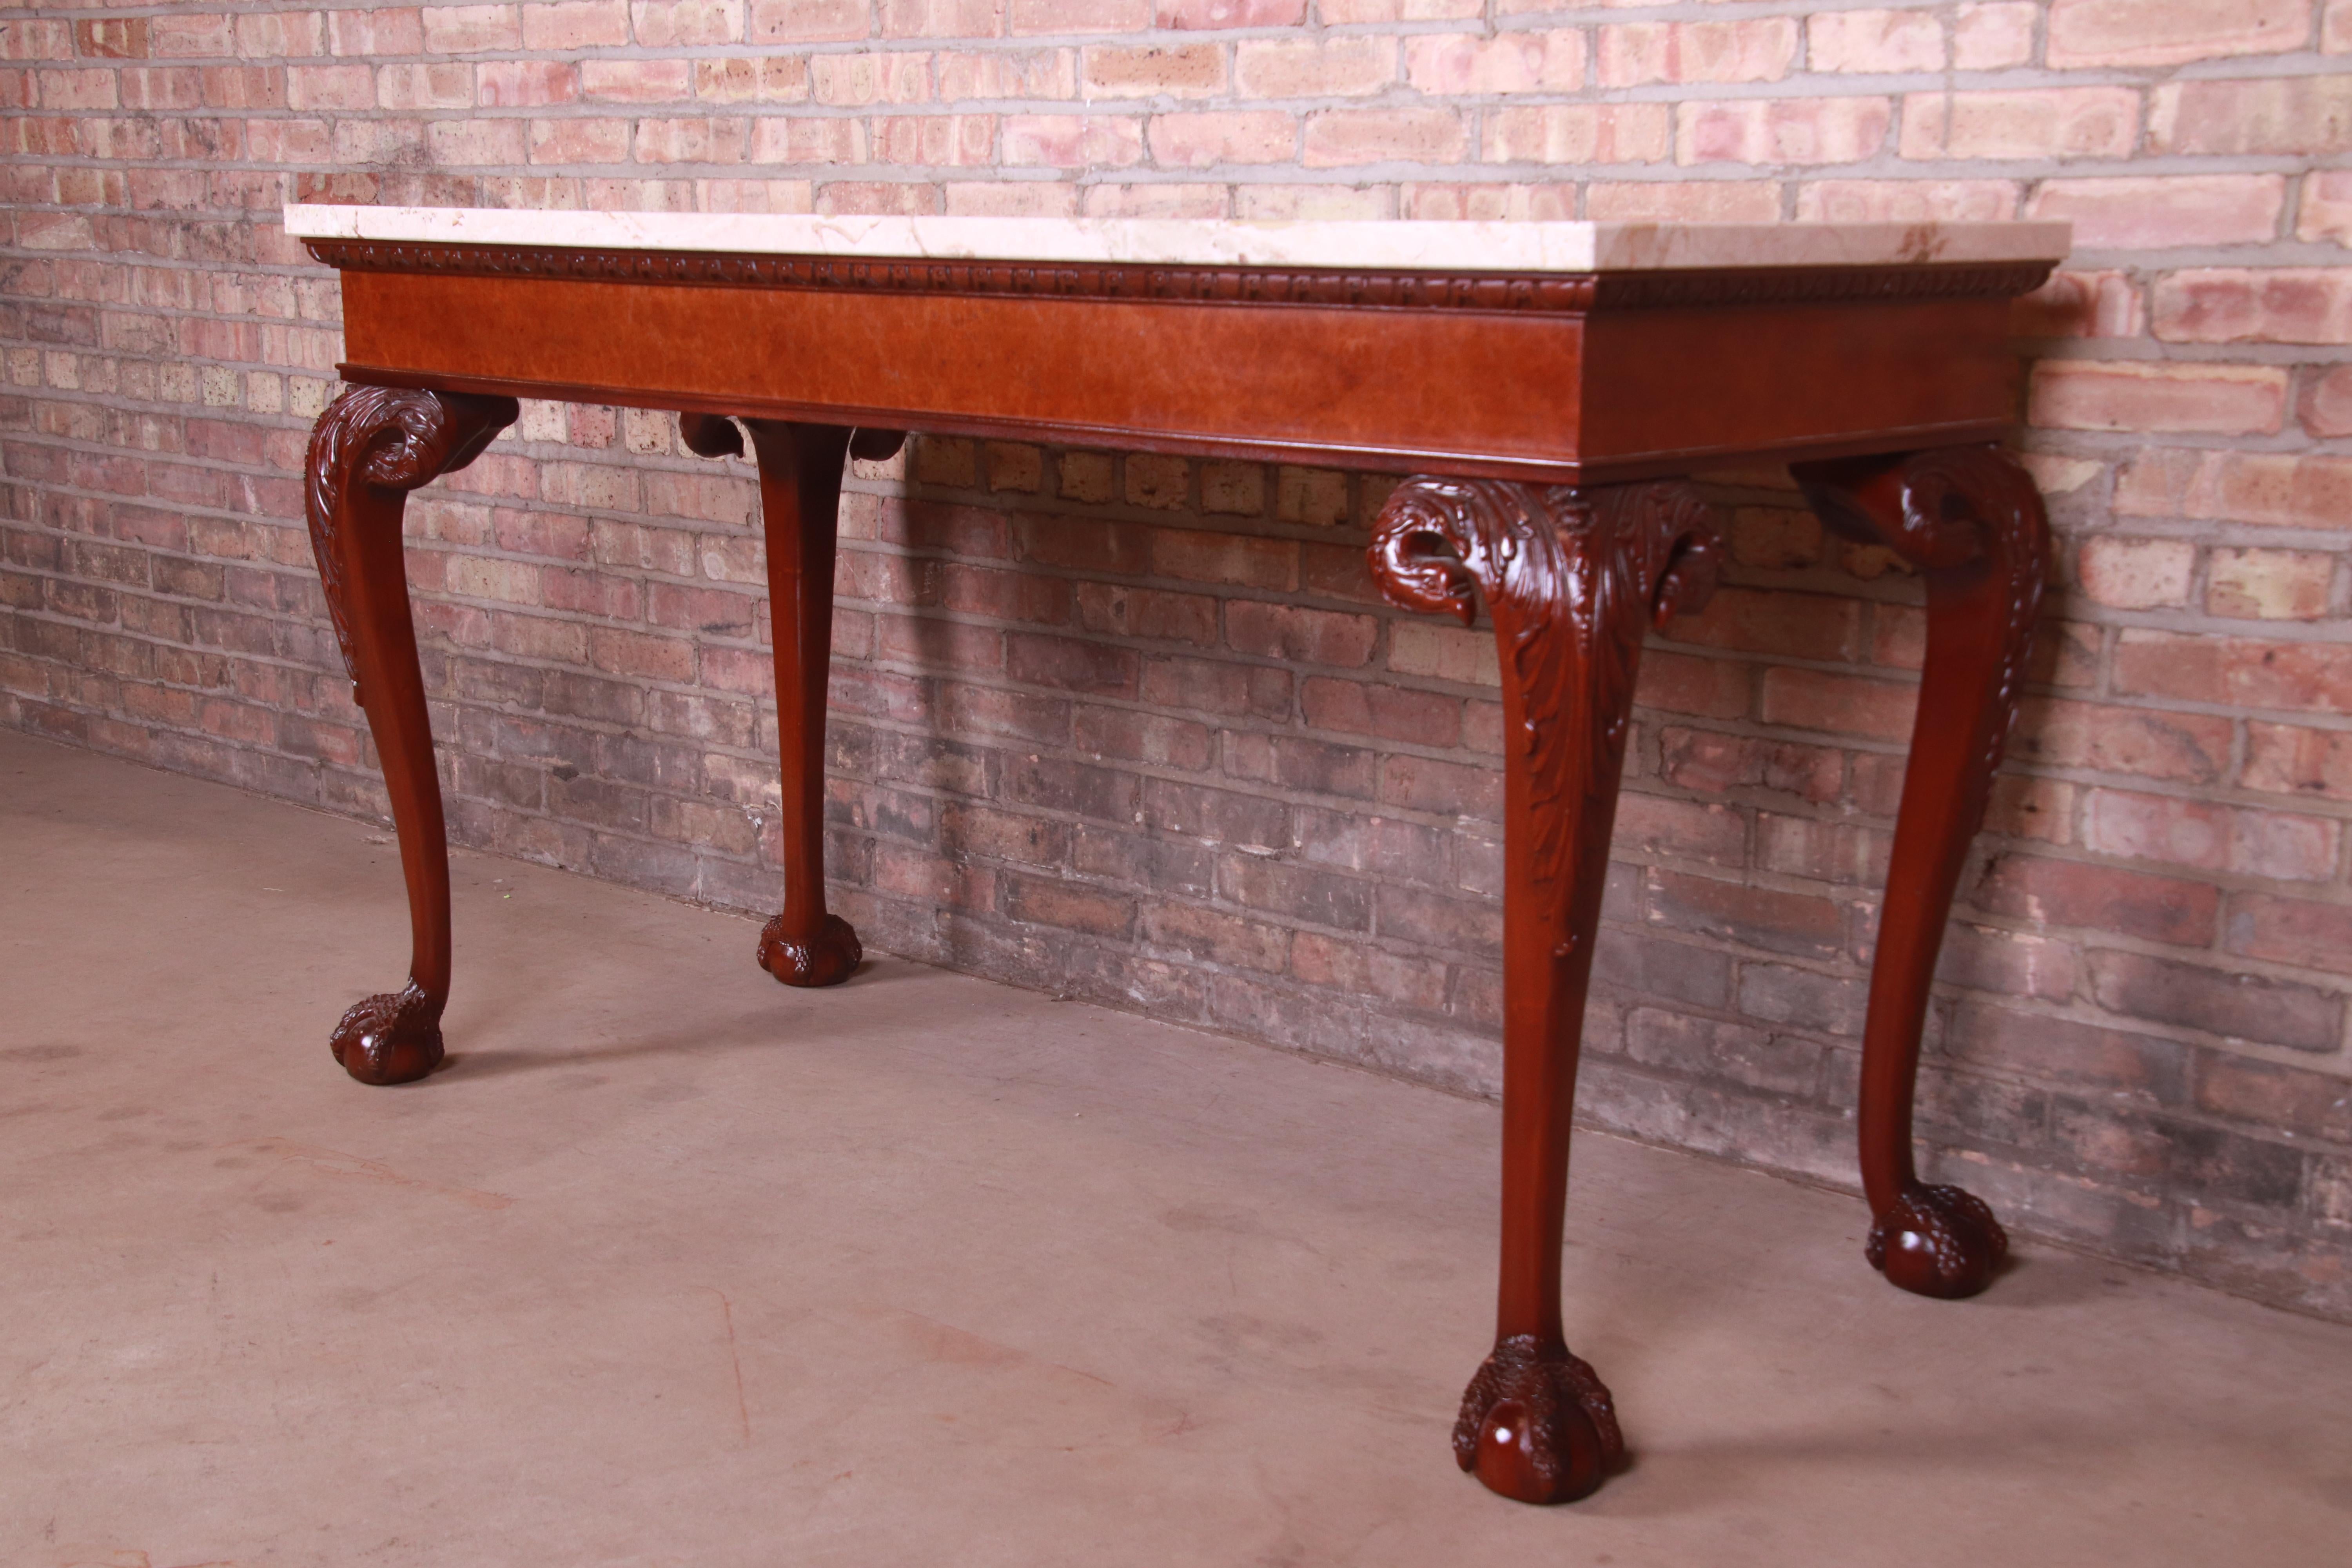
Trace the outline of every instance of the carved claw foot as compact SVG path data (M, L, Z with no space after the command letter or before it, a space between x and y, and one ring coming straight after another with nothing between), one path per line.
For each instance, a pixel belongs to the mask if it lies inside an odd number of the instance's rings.
M862 946L852 926L840 916L829 914L813 938L788 937L782 930L782 916L779 915L766 923L760 939L758 955L761 965L783 984L806 987L830 986L846 980L862 960Z
M330 1039L334 1059L356 1080L374 1087L409 1082L424 1078L443 1061L445 1049L438 1021L443 1005L411 982L401 993L370 995L346 1011Z
M1913 1185L1874 1225L1865 1246L1866 1258L1895 1285L1919 1295L1945 1299L1967 1298L1983 1289L2007 1254L2006 1234L1984 1202L1959 1187L1948 1185Z
M1624 1460L1624 1446L1609 1392L1590 1365L1557 1343L1548 1344L1533 1336L1515 1336L1500 1341L1466 1390L1452 1441L1459 1466L1496 1493L1525 1502L1545 1504L1575 1500L1592 1492Z

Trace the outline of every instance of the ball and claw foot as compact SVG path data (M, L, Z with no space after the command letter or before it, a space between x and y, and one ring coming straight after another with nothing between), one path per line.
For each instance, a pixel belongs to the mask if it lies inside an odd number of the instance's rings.
M1458 1464L1492 1490L1524 1502L1544 1504L1576 1500L1589 1494L1623 1463L1625 1452L1611 1394L1590 1365L1560 1346L1528 1336L1514 1336L1499 1342L1466 1390L1452 1441Z
M1874 1224L1864 1248L1869 1262L1896 1286L1917 1294L1939 1299L1957 1299L1974 1295L1984 1289L2007 1254L2007 1237L1987 1205L1966 1191L1954 1185L1913 1185Z
M847 979L862 960L862 947L853 927L840 916L828 914L816 933L810 938L794 938L782 933L781 914L769 921L762 930L758 947L758 962L778 981L793 986L818 987L836 984Z
M331 1049L337 1062L357 1081L377 1087L421 1080L442 1062L446 1051L438 1024L442 1005L412 982L401 993L373 995L354 1005L343 1016L331 1037Z

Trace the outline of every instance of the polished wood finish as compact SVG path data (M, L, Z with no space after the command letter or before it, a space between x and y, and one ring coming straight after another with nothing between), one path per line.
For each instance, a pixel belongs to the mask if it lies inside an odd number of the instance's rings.
M1862 1174L1874 1217L1865 1254L1892 1283L1922 1295L1961 1298L1983 1289L2005 1257L2008 1238L1986 1205L1959 1187L1920 1184L1913 1161L1912 1112L1922 1027L1948 912L2015 717L2046 574L2049 543L2043 505L2029 476L2000 448L1987 446L1795 467L1794 473L1823 521L1844 536L1888 544L1922 574L1929 623L1923 676L1874 957L1864 1037L1859 1131Z
M745 421L759 468L770 596L782 764L782 816L786 888L783 908L762 930L757 949L760 963L781 983L802 986L832 985L848 978L863 956L853 927L826 910L824 881L824 741L839 497L851 432L839 426L782 424L751 418Z
M756 952L761 966L782 983L814 988L847 980L862 960L863 949L851 924L827 910L824 893L824 759L839 501L845 457L880 462L895 455L906 437L898 430L851 430L745 418L761 482L782 762L781 823L786 884L784 906L761 931ZM710 415L681 414L681 439L690 451L711 458L743 455L744 442L734 423Z
M906 427L1217 456L1293 458L1411 474L1384 508L1370 557L1374 576L1396 604L1495 623L1507 733L1502 1258L1495 1348L1466 1389L1454 1435L1457 1461L1503 1495L1544 1503L1586 1495L1625 1457L1613 1402L1593 1370L1568 1351L1560 1309L1561 1235L1580 1036L1643 630L1706 596L1718 555L1709 510L1680 478L1700 464L1791 459L1816 508L1840 531L1885 542L1918 565L1928 585L1928 661L1874 963L1860 1122L1874 1264L1904 1289L1949 1297L1982 1288L2007 1242L1978 1199L1917 1180L1909 1126L1920 1029L1944 921L2011 720L2042 578L2045 523L2030 482L1991 446L2012 409L2005 300L2038 282L2047 265L1752 269L1508 278L1235 268L1142 268L545 251L312 241L312 252L342 267L352 391L322 417L311 450L311 521L331 604L385 763L416 925L412 984L355 1006L336 1033L337 1058L365 1082L404 1081L437 1062L450 961L442 826L397 535L402 494L469 458L528 395L677 410L689 450L757 458L768 553L782 768L783 907L761 933L760 963L791 984L835 984L858 963L856 935L825 907L822 808L831 597L843 464L890 453Z
M1693 281L1612 305L1598 279L1568 279L1587 310L971 293L946 288L720 288L694 283L440 271L344 273L348 379L723 414L1344 466L1578 483L1685 473L1702 464L1958 444L1998 437L2010 416L2013 372L2006 346L2006 292L2037 268L1955 269L1986 292L1955 295L1953 279L1915 294L1883 287L1855 301L1793 300L1726 281L1711 303Z
M352 1078L375 1086L412 1081L430 1072L445 1056L439 1021L449 994L452 961L445 826L406 584L401 530L406 494L440 475L465 468L520 412L512 399L365 386L348 390L320 416L306 463L306 510L331 621L381 759L397 831L413 923L410 982L399 992L369 996L348 1009L331 1037L332 1054Z
M1624 1454L1608 1391L1564 1345L1559 1298L1566 1178L1580 1034L1642 638L1648 626L1702 605L1713 588L1718 549L1711 510L1686 484L1652 484L1591 490L1417 478L1397 488L1383 510L1369 555L1374 578L1395 604L1472 621L1483 597L1498 640L1506 741L1505 1024L1502 1253L1496 1349L1467 1391L1453 1438L1458 1461L1494 1489L1531 1503L1566 1500L1591 1491Z

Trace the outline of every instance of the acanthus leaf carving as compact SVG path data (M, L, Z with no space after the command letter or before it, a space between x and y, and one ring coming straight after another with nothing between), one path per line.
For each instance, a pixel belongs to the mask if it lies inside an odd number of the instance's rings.
M1528 771L1537 841L1528 847L1538 881L1560 881L1575 856L1593 847L1569 843L1568 813L1552 809L1574 786L1589 758L1622 751L1643 630L1703 605L1714 587L1719 553L1712 508L1686 483L1654 483L1587 489L1491 480L1415 478L1396 488L1383 510L1370 552L1372 573L1391 600L1406 608L1453 615L1469 626L1482 598L1496 626L1515 731L1510 740ZM1606 818L1605 813L1574 814L1586 822Z
M520 413L513 398L369 385L351 387L322 414L312 432L305 465L307 520L328 607L346 670L354 681L358 679L340 532L352 520L349 500L354 485L370 485L401 492L418 489L439 475L463 468Z

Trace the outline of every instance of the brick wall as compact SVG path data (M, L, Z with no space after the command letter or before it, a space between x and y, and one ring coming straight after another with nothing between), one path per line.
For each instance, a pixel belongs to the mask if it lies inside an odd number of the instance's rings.
M379 812L383 795L325 626L300 519L297 465L338 357L336 285L277 229L280 200L1266 217L2071 218L2080 247L2067 273L2021 310L2022 446L2051 499L2063 551L2039 677L1948 948L1923 1102L1935 1155L2021 1227L2334 1315L2352 1316L2352 1057L2347 1057L2352 475L2352 4L2345 0L2006 0L1883 9L1781 3L1542 8L1538 0L656 0L335 9L255 2L210 7L0 5L6 184L0 309L0 722L346 812ZM1338 473L939 440L855 479L844 531L832 784L840 904L877 947L1486 1091L1496 1074L1498 721L1490 640L1376 604L1360 554L1381 481ZM1723 476L1738 566L1712 610L1653 644L1618 840L1585 1106L1601 1125L1848 1183L1856 1029L1922 632L1916 585L1882 552L1827 542L1776 472ZM661 416L533 405L487 458L412 502L413 568L457 838L729 907L773 903L773 730L749 470L685 457Z

